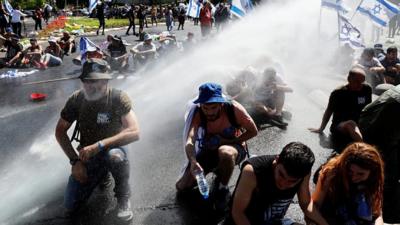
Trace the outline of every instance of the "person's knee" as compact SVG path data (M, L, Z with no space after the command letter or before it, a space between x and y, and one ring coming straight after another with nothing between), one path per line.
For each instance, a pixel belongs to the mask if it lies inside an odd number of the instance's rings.
M236 158L237 154L236 150L233 147L229 146L221 146L218 150L219 159L222 161L230 161L234 162Z
M124 161L125 159L125 154L122 150L118 148L113 148L115 149L110 149L108 152L108 160L112 163L120 163Z
M357 125L354 121L350 120L349 120L347 121L346 121L342 123L342 127L345 131L350 132L356 131L355 130L357 126Z

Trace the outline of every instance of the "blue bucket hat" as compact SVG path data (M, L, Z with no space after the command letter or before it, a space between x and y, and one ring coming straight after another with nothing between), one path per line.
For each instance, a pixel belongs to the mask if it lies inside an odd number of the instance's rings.
M199 94L198 98L192 103L198 104L197 103L201 104L212 103L224 103L228 101L222 96L222 86L216 83L204 83L206 84L202 84L199 88Z

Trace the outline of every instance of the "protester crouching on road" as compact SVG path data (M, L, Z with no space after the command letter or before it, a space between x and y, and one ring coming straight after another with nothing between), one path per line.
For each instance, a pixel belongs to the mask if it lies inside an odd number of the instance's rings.
M76 49L75 37L70 35L69 32L65 31L64 30L63 35L57 42L60 46L63 51L63 54L68 56L69 55L72 53L73 53L77 50Z
M366 77L366 82L372 87L373 91L377 85L384 83L386 83L383 74L385 71L385 69L377 58L374 57L374 49L370 48L365 48L362 53L360 59L356 60L354 64L355 67L359 67L363 69L365 71Z
M196 185L195 174L202 170L206 175L214 170L217 175L214 187L216 190L212 193L215 197L214 205L218 212L222 212L226 209L230 196L228 184L235 166L241 162L247 155L247 151L245 141L249 140L257 135L257 129L252 119L241 104L235 101L228 101L222 94L222 89L221 85L214 83L205 83L199 87L199 96L193 103L199 105L194 105L191 109L191 118L186 120L185 129L187 132L185 150L188 162L181 177L176 183L176 187L179 192L189 190Z
M322 215L329 224L336 225L366 225L383 225L382 214L383 189L384 181L384 164L379 153L376 148L365 143L358 142L352 144L345 148L341 154L329 160L322 168L319 174L317 185L312 197L313 201L313 206L319 209Z
M193 48L196 44L197 43L194 37L194 33L190 32L188 32L187 35L186 39L182 42L183 49L186 51L187 51Z
M143 65L150 61L155 59L157 51L156 47L154 43L152 43L152 36L148 34L147 33L144 37L144 41L140 43L135 46L130 50L133 55L133 57L135 68L140 65Z
M82 89L75 92L68 100L61 112L61 116L57 124L55 135L59 144L68 158L72 168L66 191L64 202L70 216L76 217L95 188L111 173L115 183L114 192L117 199L117 217L122 220L127 221L131 220L133 216L131 209L129 180L130 172L129 163L125 147L122 147L139 139L139 128L137 119L132 109L132 104L128 95L124 92L110 87L108 82L111 78L109 66L106 61L99 59L92 59L85 62L80 78L82 82ZM80 134L79 145L76 151L71 144L67 131L76 120Z
M19 42L20 38L16 35L10 38L10 39L5 41L4 45L7 49L7 51L5 56L6 57L1 59L0 63L1 67L17 67L21 65L21 61L23 57L23 47Z
M362 141L363 137L358 127L357 123L362 109L371 102L372 96L372 90L370 86L364 83L366 75L363 69L358 68L354 68L350 70L347 78L348 84L341 86L333 91L330 96L328 104L323 116L320 127L316 129L314 128L309 128L310 131L317 133L322 133L333 114L332 124L330 130L333 135L339 138L349 138L353 141Z
M49 67L58 66L62 64L62 60L63 54L61 47L57 44L57 39L54 37L49 37L48 41L49 45L46 49L45 48L44 54L41 58L40 67L42 69L47 69L47 67Z
M387 49L387 53L384 59L380 60L380 62L385 69L384 75L386 83L396 85L400 83L400 79L399 75L400 69L400 61L398 58L398 51L397 47L393 46L392 46Z
M231 203L231 209L223 225L240 225L244 224L259 225L269 224L292 225L299 225L289 218L285 218L286 213L296 194L297 195L300 207L306 217L313 218L320 225L328 225L317 209L311 207L311 197L309 183L311 172L315 159L314 155L310 148L299 142L293 142L286 145L279 155L266 155L254 157L249 159L242 164L241 171L233 196Z
M112 41L111 42L107 48L108 52L107 60L110 65L112 70L117 70L121 71L127 69L129 66L128 62L129 56L123 41L121 37L120 37L116 35L112 37Z
M42 47L38 44L38 42L36 38L31 38L30 40L30 44L31 44L28 48L23 51L24 57L22 60L22 64L26 65L27 66L34 66L37 68L41 68L40 61L43 51Z

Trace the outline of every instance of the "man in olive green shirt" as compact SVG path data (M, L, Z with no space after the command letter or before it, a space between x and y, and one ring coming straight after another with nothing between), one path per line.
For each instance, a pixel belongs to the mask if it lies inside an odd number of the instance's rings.
M61 112L61 116L56 127L56 137L61 147L69 159L72 167L70 176L67 187L65 199L65 206L69 212L73 215L80 209L82 205L90 196L95 187L111 172L115 182L114 192L118 202L117 209L117 215L120 219L128 221L134 216L130 208L129 167L129 162L125 150L122 146L126 145L139 139L139 128L137 120L132 108L131 102L128 96L125 92L109 87L108 82L112 77L109 73L109 66L106 61L99 59L90 59L83 66L83 70L80 78L82 82L82 89L75 92L68 100L65 106ZM76 152L72 145L66 132L75 120L78 124L80 135L80 144Z

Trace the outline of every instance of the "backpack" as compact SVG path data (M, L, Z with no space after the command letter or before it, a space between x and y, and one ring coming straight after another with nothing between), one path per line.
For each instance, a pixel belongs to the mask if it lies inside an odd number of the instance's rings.
M225 109L227 114L228 120L233 127L237 129L242 130L242 129L239 123L237 122L236 117L234 111L234 106L232 102L230 101L228 102L223 104L224 109ZM196 110L199 112L200 116L200 124L203 128L205 133L204 136L206 136L207 126L207 122L206 118L204 114L200 108L200 106L198 106ZM250 154L248 148L247 143L245 143L245 148L247 157L250 158Z
M70 142L76 141L76 142L80 143L80 136L79 125L80 125L78 120L76 120L76 122L73 133L70 139ZM113 108L113 104L114 102L119 100L121 94L121 90L111 89L111 108ZM80 93L77 98L78 99L76 100L80 102L84 100L82 99L84 98L83 93ZM82 104L77 104L80 105Z

